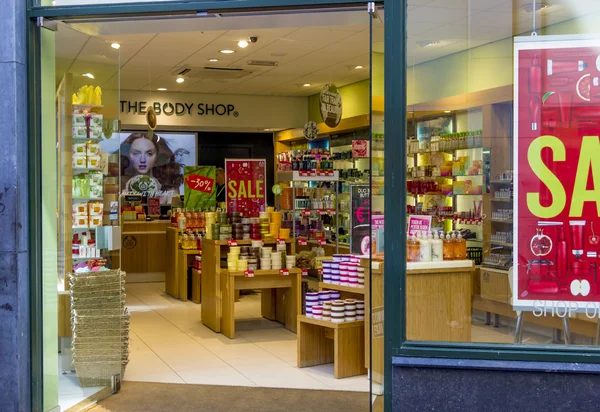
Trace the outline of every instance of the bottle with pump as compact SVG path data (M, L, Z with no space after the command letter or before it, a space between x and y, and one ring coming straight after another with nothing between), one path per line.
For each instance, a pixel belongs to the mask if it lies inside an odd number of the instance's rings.
M457 239L455 247L455 259L462 260L466 260L467 258L466 244L466 240L464 239L460 233L459 233L457 237Z
M406 251L407 261L410 262L418 262L420 257L420 245L418 241L414 237L407 233L407 243L406 247L407 247Z
M456 233L452 233L451 236L451 241L453 252L453 258L454 260L458 260L459 258L459 246L457 237Z
M443 241L440 237L438 232L436 232L434 237L432 241L432 260L435 261L442 261L443 259Z
M425 231L421 233L420 244L420 261L423 262L430 262L432 259L432 245Z
M443 260L453 260L454 258L454 244L452 243L451 234L449 233L444 237L443 242Z

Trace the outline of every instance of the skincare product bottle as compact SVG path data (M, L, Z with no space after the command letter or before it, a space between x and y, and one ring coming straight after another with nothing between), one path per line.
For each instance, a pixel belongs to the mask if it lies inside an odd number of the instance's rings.
M423 262L430 262L432 259L432 246L431 242L424 231L421 233L420 244L420 261Z
M435 261L442 261L443 259L443 240L441 240L439 235L437 231L434 238L432 241L432 260Z
M420 257L420 245L416 238L407 233L407 243L406 247L407 247L406 251L407 261L410 262L418 262Z
M453 260L454 258L454 244L452 243L451 234L449 233L444 237L443 242L443 260Z
M456 253L455 258L459 260L466 260L467 258L466 241L459 232L457 238L457 242L455 247L455 251Z

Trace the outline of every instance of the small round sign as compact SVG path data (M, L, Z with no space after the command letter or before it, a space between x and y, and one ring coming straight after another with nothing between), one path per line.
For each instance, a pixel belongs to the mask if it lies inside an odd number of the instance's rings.
M281 194L283 190L281 186L282 185L276 184L274 186L273 184L272 190L273 194L278 195L280 195Z

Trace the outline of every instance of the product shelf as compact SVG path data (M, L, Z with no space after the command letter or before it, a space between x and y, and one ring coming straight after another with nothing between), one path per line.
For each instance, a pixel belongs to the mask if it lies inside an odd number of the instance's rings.
M260 269L253 271L254 276L266 276L281 275L282 277L280 270L264 270ZM245 271L229 271L225 269L221 271L221 274L226 274L230 276L245 276ZM300 269L296 268L287 269L290 274L300 274Z
M362 288L346 286L331 284L329 283L319 282L319 288L322 289L332 290L337 291L357 294L361 295L365 295L365 288Z
M511 199L497 198L496 198L489 199L493 202L502 203L513 203L513 200Z
M497 241L491 241L491 244L494 245L509 247L513 247L513 245L514 244L505 242Z
M513 220L511 219L489 219L489 221L495 223L499 223L512 224L513 222Z
M105 106L101 105L97 105L79 104L74 104L73 103L72 108L75 111L84 110L88 110L101 109Z
M417 154L434 154L438 153L447 154L452 154L457 151L462 150L467 150L482 149L482 146L475 146L471 147L465 146L466 147L462 147L454 149L449 149L433 151L429 150L420 150L416 152L410 152L406 155L409 156L413 156Z
M73 196L72 201L77 202L98 201L102 201L103 199L104 198L84 197L74 197Z
M339 181L339 171L330 171L330 175L316 175L317 171L310 171L315 173L315 175L302 176L300 171L279 171L277 173L278 181L310 182L335 182Z
M73 227L72 230L73 233L77 233L89 231L93 230L97 230L98 226L94 226L92 227Z
M72 174L75 175L82 174L90 172L99 171L103 171L103 169L99 168L72 168Z
M491 180L490 183L493 184L510 184L514 182L511 180Z

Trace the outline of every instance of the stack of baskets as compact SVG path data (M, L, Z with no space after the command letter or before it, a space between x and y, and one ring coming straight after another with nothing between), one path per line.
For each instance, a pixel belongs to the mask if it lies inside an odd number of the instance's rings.
M119 375L122 380L128 362L129 330L129 314L125 306L125 273L118 270L103 271L70 275L71 301L71 312L73 364L79 380L82 387L101 386L111 386L111 379L113 375Z

